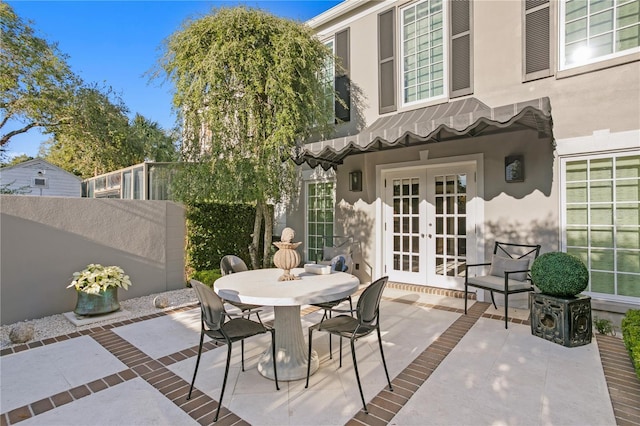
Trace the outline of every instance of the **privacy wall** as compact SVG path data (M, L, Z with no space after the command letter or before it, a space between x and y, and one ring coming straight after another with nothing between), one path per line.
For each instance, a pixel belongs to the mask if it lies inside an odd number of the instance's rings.
M13 195L1 195L0 201L0 321L4 324L72 311L76 300L75 290L65 288L71 281L73 272L82 270L89 263L121 266L130 277L133 284L128 291L119 290L119 299L123 300L185 287L184 269L185 219L183 206L172 202L108 199L29 197Z

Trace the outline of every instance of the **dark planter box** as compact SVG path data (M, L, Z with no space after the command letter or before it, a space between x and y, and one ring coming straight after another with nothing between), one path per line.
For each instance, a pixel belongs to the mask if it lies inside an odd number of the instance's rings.
M574 347L589 344L592 338L591 299L589 296L581 295L574 297L566 298L551 296L539 293L530 293L529 302L531 317L531 331L534 335L567 347Z

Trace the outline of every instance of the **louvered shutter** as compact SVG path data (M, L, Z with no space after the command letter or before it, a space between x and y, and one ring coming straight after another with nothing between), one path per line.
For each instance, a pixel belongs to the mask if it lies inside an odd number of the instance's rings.
M524 78L525 81L551 76L551 48L550 37L551 21L550 0L526 0L524 10L524 52L523 56Z
M471 20L471 0L456 0L449 3L451 6L451 15L450 66L450 97L453 98L473 93L472 75L473 63Z
M336 56L335 83L335 88L338 97L344 104L337 100L335 103L335 113L337 121L347 122L350 121L350 68L350 48L349 29L345 29L335 35Z
M378 47L379 69L378 83L379 111L380 114L397 111L395 49L395 9L391 9L378 15Z

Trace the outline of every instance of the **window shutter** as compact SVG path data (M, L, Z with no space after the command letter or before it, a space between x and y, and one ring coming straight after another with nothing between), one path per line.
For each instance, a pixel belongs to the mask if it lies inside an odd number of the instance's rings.
M523 56L524 78L525 81L551 76L551 48L550 37L551 21L550 0L526 0L524 10L524 52Z
M335 89L337 93L337 97L342 100L344 104L337 100L335 103L335 114L338 121L346 122L350 121L350 109L351 105L350 100L350 45L349 30L348 28L335 35L336 56L335 83Z
M450 26L451 30L450 51L450 97L452 98L473 93L472 76L472 55L471 4L471 0L457 0L451 2L451 22Z
M379 69L379 86L378 90L379 104L379 114L391 112L397 110L396 95L396 85L395 44L395 9L391 9L378 15L378 47Z

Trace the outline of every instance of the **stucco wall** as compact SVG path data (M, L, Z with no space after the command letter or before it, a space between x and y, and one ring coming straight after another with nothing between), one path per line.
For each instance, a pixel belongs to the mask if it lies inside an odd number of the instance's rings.
M76 296L74 290L64 288L70 283L73 272L82 270L89 263L121 266L130 277L133 285L128 291L119 290L120 300L181 288L185 285L184 268L185 221L183 207L169 201L152 201L74 198L32 197L2 195L0 201L0 295L2 324L71 311L75 307Z

